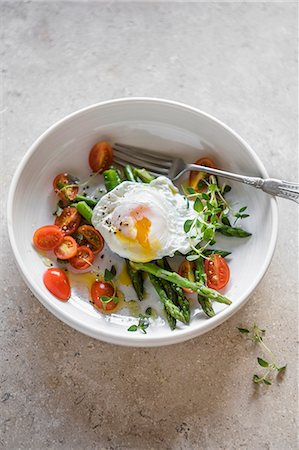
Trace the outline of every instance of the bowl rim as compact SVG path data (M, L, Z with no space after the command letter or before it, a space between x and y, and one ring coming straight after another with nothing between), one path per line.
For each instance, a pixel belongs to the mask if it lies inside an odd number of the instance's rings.
M174 344L194 338L214 329L230 317L248 301L250 295L262 280L270 264L276 245L278 230L278 210L276 198L269 196L272 225L270 240L268 250L258 276L247 288L236 303L234 303L203 323L199 329L184 328L176 333L161 337L148 335L139 337L132 333L125 335L116 334L111 328L111 332L103 331L99 328L92 327L84 324L76 318L70 316L69 311L61 309L60 305L46 299L39 287L34 285L31 281L30 272L26 268L18 249L13 229L12 218L15 192L21 175L27 163L42 141L55 131L79 116L94 109L119 103L124 104L143 102L167 105L171 107L178 108L206 118L224 129L234 137L248 152L263 176L268 178L268 174L260 159L246 141L228 126L214 116L199 109L181 102L153 97L125 97L99 102L80 109L64 117L53 124L34 141L20 161L14 174L10 185L7 203L7 223L10 242L20 274L32 292L45 307L58 318L73 328L91 337L110 343L127 346L138 347L150 347Z

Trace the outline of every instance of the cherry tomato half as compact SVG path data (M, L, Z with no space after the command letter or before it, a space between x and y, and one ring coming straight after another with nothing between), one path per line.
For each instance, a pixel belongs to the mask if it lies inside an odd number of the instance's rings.
M187 260L184 260L181 264L178 271L178 274L183 277L186 278L190 281L194 282L195 281L195 277L194 272L195 266L194 262L191 262ZM191 294L194 292L189 288L181 288L187 293Z
M107 141L103 141L95 144L92 148L89 155L89 164L93 172L97 172L101 173L105 170L109 168L112 163L113 159L113 154L111 145Z
M104 305L100 298L102 296L113 297L114 295L114 290L113 286L109 283L105 282L96 281L92 284L91 289L91 297L93 302L96 307L104 311L110 311L116 308L117 304L113 302L113 300L109 302Z
M64 236L62 232L57 225L47 225L42 227L41 227L36 230L33 237L33 241L34 245L37 249L47 251L52 250L56 247L60 245L62 241Z
M60 269L56 268L50 268L44 273L43 280L46 287L52 294L62 301L66 301L70 298L71 292L70 284L67 276L65 272Z
M217 290L224 288L227 284L229 280L230 276L230 272L229 267L224 259L221 255L215 254L210 257L210 258L205 260L204 265L205 272L207 276L207 283L208 287Z
M70 236L64 236L63 240L59 246L55 248L54 252L57 258L64 260L70 259L76 255L78 246L75 240L75 239Z
M69 235L75 232L79 226L80 225L81 217L76 208L72 207L66 207L59 216L56 217L55 221L55 225L58 226L65 235Z
M86 246L79 246L77 249L76 255L69 260L69 261L72 266L73 267L78 270L84 270L90 267L94 259L94 255L90 248Z
M203 172L201 172L191 171L189 177L189 186L198 192L202 192L206 189L206 185L203 180L209 176L209 175ZM196 161L194 164L199 165L215 168L216 167L214 161L209 158L205 157Z
M61 173L56 176L53 182L53 187L56 194L64 201L69 202L74 200L78 193L79 189L79 187L75 186L73 186L72 179L73 177L66 173ZM69 185L71 186L67 187L65 187Z
M102 236L93 226L87 225L83 225L78 228L78 233L80 233L84 238L84 245L88 246L95 254L101 252L104 246L104 240Z

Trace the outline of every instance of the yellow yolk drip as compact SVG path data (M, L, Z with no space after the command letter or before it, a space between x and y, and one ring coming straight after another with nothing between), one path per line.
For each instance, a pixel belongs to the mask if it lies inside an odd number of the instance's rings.
M157 249L160 248L159 242L157 239L154 244L150 242L149 237L152 222L144 215L145 209L144 207L139 207L132 211L131 211L130 215L135 221L134 227L136 231L136 237L134 238L126 236L121 232L117 232L117 237L121 240L131 245L137 242L141 246L142 252L138 251L138 261L143 261L141 262L149 261L155 258Z
M144 249L148 250L151 248L150 243L148 238L151 225L151 221L148 218L144 217L141 219L137 220L135 226L137 233L136 238L139 243Z

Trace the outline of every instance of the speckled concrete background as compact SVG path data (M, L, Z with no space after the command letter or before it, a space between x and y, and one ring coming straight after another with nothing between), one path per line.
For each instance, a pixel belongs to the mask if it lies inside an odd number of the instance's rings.
M297 67L296 63L297 7L295 3L94 3L32 2L1 2L1 49L2 93L1 191L1 358L0 449L123 449L201 449L205 450L226 449L296 449L297 385L296 361L297 315L296 296L297 272L297 205L279 200L280 226L277 250L268 273L245 307L231 319L211 333L180 345L149 350L124 348L97 342L74 331L50 315L33 296L22 281L13 259L7 236L5 217L6 192L15 169L28 147L48 126L70 112L98 101L125 96L160 96L189 103L215 115L239 132L254 148L272 175L295 180L297 172ZM267 341L277 354L278 362L289 364L284 380L269 387L255 388L251 381L252 374L258 370L256 362L257 351L238 334L236 326L252 324L254 320L267 329Z

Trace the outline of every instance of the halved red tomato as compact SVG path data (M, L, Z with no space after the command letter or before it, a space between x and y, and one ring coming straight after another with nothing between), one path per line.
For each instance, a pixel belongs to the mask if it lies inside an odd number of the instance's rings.
M114 294L114 289L112 285L110 283L98 281L96 281L92 284L91 289L91 295L92 301L96 307L104 311L110 311L116 308L117 304L112 300L104 304L100 298L104 296L109 298L113 298Z
M76 208L72 207L66 207L59 216L56 217L55 221L55 225L58 226L65 235L69 235L75 232L79 226L80 225L81 217Z
M66 301L70 298L71 292L70 284L67 276L65 272L60 269L56 268L50 268L44 273L43 280L46 287L52 294L62 301Z
M105 170L109 168L112 163L113 159L113 153L111 145L107 141L103 141L95 144L92 148L89 155L89 164L93 172L97 172L101 173Z
M83 236L84 240L84 245L90 247L93 252L93 253L98 254L97 253L101 252L104 246L104 240L102 236L93 226L89 225L83 225L79 227L77 231Z
M191 171L189 177L189 186L195 190L195 191L200 192L204 191L206 189L206 185L204 181L203 180L209 176L208 174L203 172ZM214 161L209 158L205 157L196 161L194 164L214 168L216 168Z
M59 246L55 248L54 252L57 258L64 260L70 259L76 255L78 246L75 240L75 239L70 236L64 236L63 240Z
M52 250L61 244L64 236L62 232L57 225L47 225L37 229L34 234L33 238L33 242L35 247L40 250L48 251Z
M76 197L78 193L79 189L79 186L74 186L74 184L72 181L74 178L67 173L61 173L56 176L53 182L53 187L56 194L64 201L69 202L73 201Z
M230 272L229 267L224 259L221 255L215 254L205 260L204 265L205 272L207 276L207 283L208 287L217 290L224 288L227 284L229 280L230 276Z
M78 270L84 270L90 267L91 265L94 260L94 255L90 248L86 246L79 246L77 249L76 255L72 257L69 261L72 266L73 267Z
M178 274L183 277L188 279L190 281L195 282L195 276L194 272L195 266L194 262L191 262L187 260L184 260L181 264L178 271ZM187 293L191 294L194 292L189 288L183 288L185 287L181 288Z

